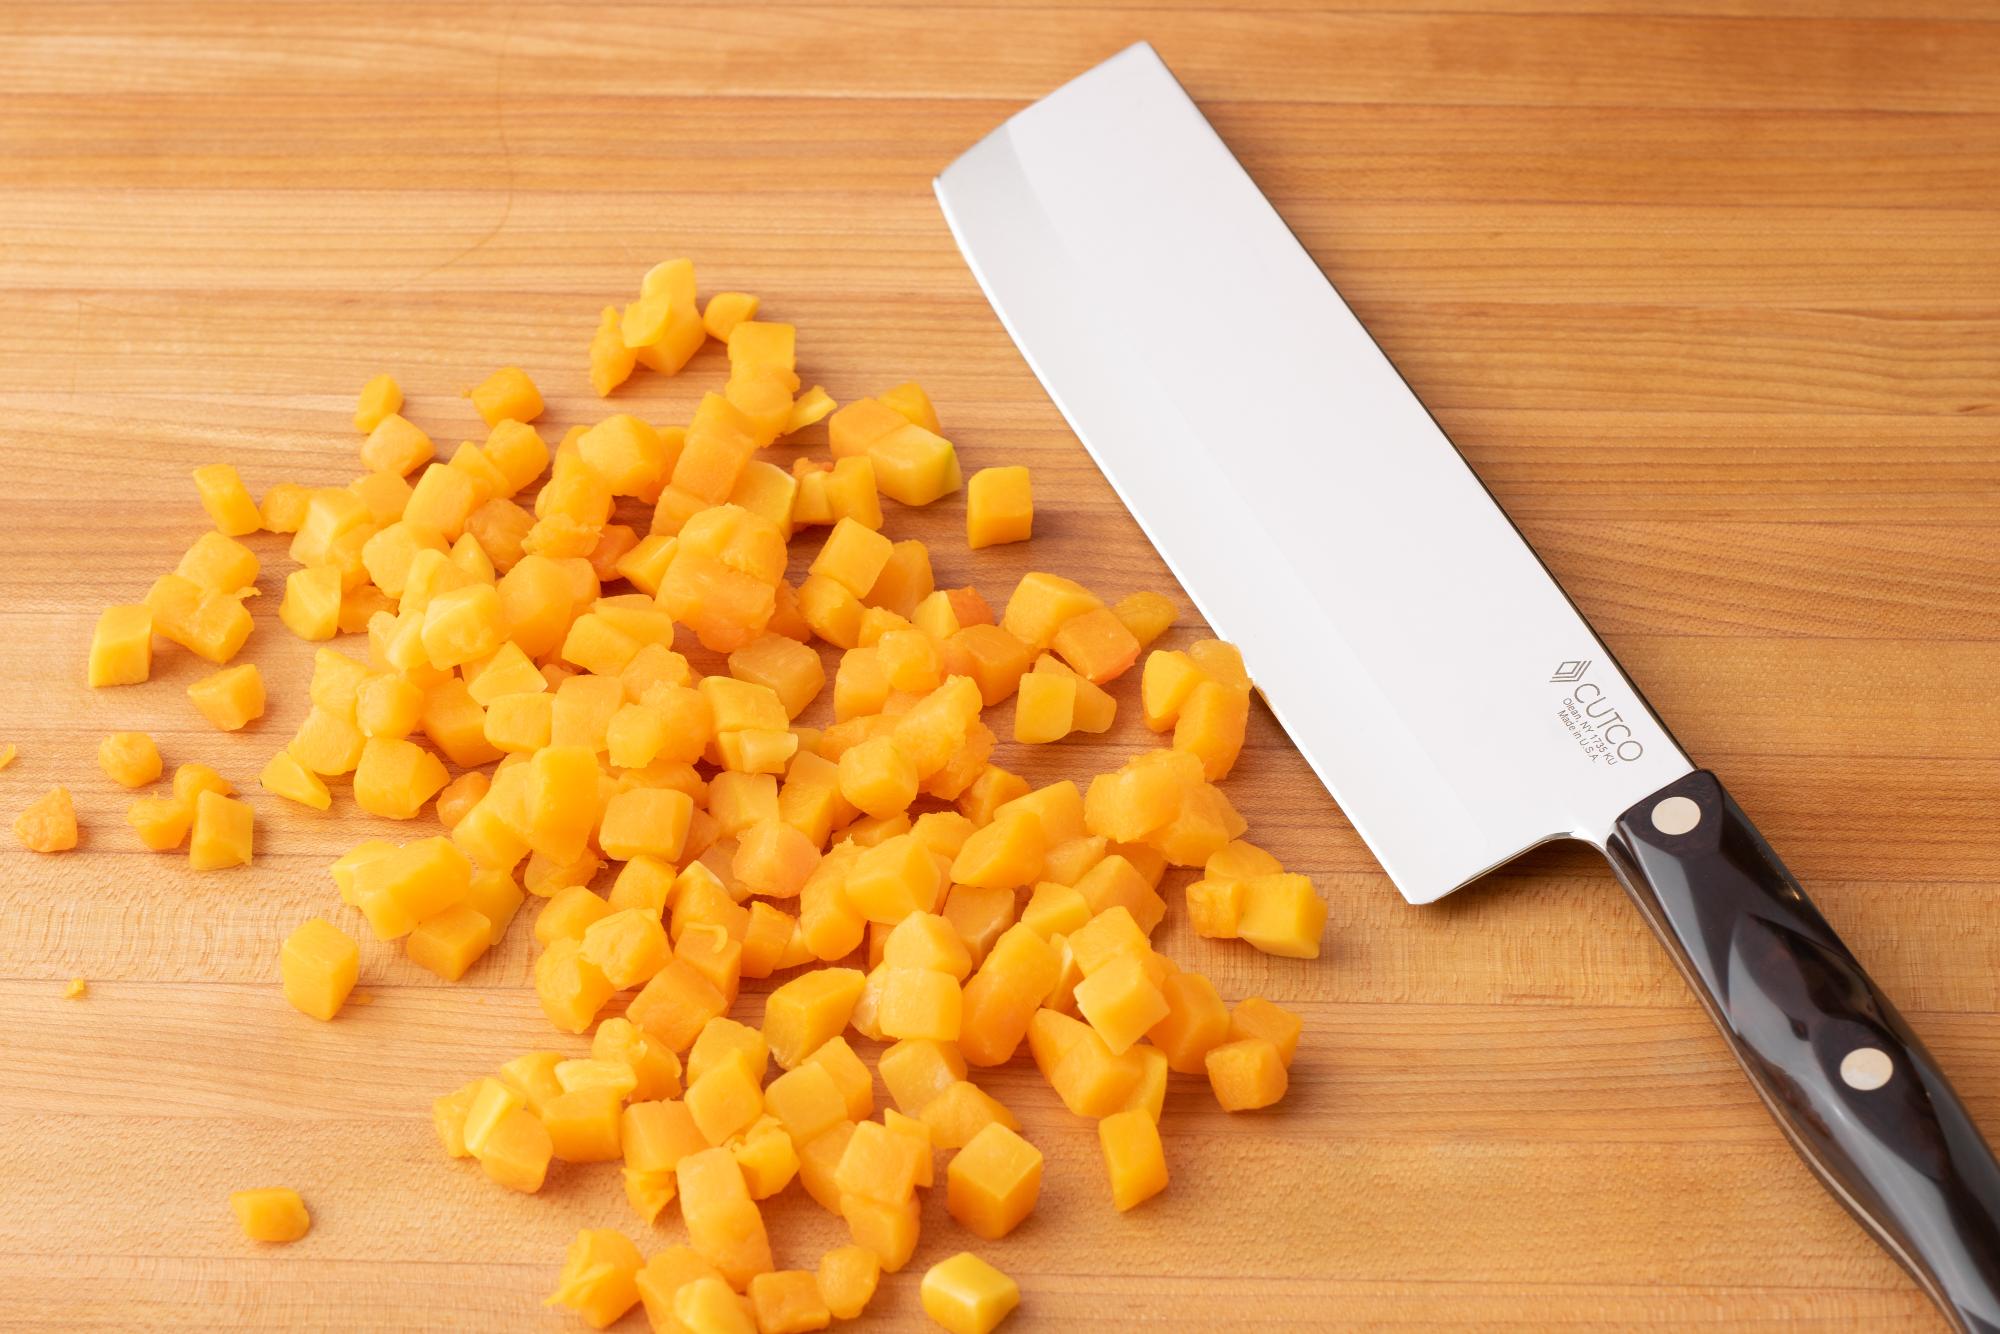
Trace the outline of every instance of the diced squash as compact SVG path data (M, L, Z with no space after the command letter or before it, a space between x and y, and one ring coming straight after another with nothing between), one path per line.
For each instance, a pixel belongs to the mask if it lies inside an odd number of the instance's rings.
M249 1240L270 1243L290 1243L305 1236L311 1225L310 1215L302 1199L296 1191L286 1188L267 1188L231 1192L230 1203L240 1228Z
M162 762L155 744L150 736L142 732L118 732L106 736L97 749L99 765L106 775L121 786L131 789L145 786L157 780L162 773Z
M916 1248L921 1224L921 1202L913 1195L897 1202L886 1202L842 1191L839 1212L847 1223L853 1242L870 1250L877 1256L884 1272L897 1273L908 1263Z
M542 396L526 372L517 367L508 367L497 371L465 394L489 428L504 420L532 422L542 413L544 406Z
M544 1304L569 1308L594 1329L604 1330L639 1302L636 1278L645 1263L636 1244L615 1229L585 1229L570 1243L555 1291Z
M1017 1282L970 1252L961 1252L929 1268L919 1287L925 1315L952 1334L990 1334L1019 1304L1020 1294Z
M982 1129L952 1159L947 1170L947 1207L953 1218L974 1235L996 1241L1013 1230L1031 1213L1039 1197L1043 1173L1043 1154L1012 1129L995 1122Z
M235 468L226 464L213 464L195 468L193 478L202 504L219 532L228 537L235 537L258 531L261 526L261 515Z
M762 1029L773 1057L786 1071L795 1067L846 1027L866 978L858 969L829 968L803 974L771 992L766 1000Z
M212 531L203 534L192 544L176 566L176 573L212 592L228 594L252 585L259 571L259 561L249 548L227 536Z
M1210 1084L1218 1102L1225 1111L1255 1110L1272 1105L1283 1097L1289 1086L1286 1065L1276 1043L1267 1038L1252 1037L1230 1041L1209 1049L1204 1061Z
M684 1157L676 1166L679 1205L693 1249L713 1265L734 1286L746 1286L751 1279L774 1268L769 1241L761 1215L750 1195L740 1166L727 1148L713 1148Z
M1318 958L1328 907L1306 876L1282 873L1249 877L1243 881L1243 899L1236 935L1265 953L1296 958Z
M1168 1012L1147 1031L1147 1038L1163 1052L1171 1069L1182 1074L1202 1074L1207 1051L1239 1034L1233 1034L1229 1011L1210 980L1200 973L1178 971L1170 974L1159 984Z
M975 550L992 545L1029 540L1032 534L1033 518L1032 484L1028 467L1018 466L983 468L973 473L967 488L967 529L969 546Z
M827 1328L832 1313L819 1289L816 1274L806 1271L780 1271L757 1275L750 1282L748 1293L754 1312L758 1334L797 1334Z
M430 752L407 740L378 736L367 739L353 774L353 790L357 805L370 813L393 819L408 820L419 814L423 806L450 781L443 763Z
M554 1155L553 1140L549 1130L537 1116L524 1108L516 1106L496 1119L481 1148L473 1152L488 1177L506 1188L525 1193L536 1193L545 1181L548 1166Z
M1250 997L1242 1001L1229 1013L1226 1032L1228 1042L1256 1038L1268 1039L1277 1047L1281 1060L1289 1068L1295 1055L1302 1028L1300 1017L1260 997Z
M1168 1176L1163 1147L1156 1121L1143 1110L1129 1110L1115 1113L1099 1121L1098 1134L1109 1178L1114 1206L1123 1213L1157 1194L1167 1186Z
M673 1052L686 1052L708 1021L726 1012L726 999L709 978L683 958L674 958L648 981L627 1007L627 1017Z
M345 1003L358 979L359 948L352 938L323 919L315 918L303 924L283 941L280 960L283 990L286 1000L303 1014L324 1021L331 1020Z
M457 982L494 942L493 925L486 916L468 903L460 903L419 923L405 939L405 951L411 961L447 981Z
M95 627L89 652L88 683L92 688L142 683L150 677L152 654L153 613L149 605L141 603L109 606L100 615Z
M212 791L202 791L195 803L195 811L189 843L189 866L196 871L248 865L252 862L254 816L250 805Z

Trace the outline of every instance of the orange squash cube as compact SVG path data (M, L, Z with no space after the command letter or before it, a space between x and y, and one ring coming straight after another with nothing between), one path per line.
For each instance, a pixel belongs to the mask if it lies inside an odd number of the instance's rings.
M918 1116L930 1130L934 1147L950 1150L961 1149L990 1124L999 1124L1011 1130L1018 1130L1019 1122L1003 1104L967 1080L959 1080L925 1105Z
M693 1250L712 1264L734 1286L743 1287L758 1274L769 1272L774 1268L765 1224L749 1192L740 1166L727 1148L713 1148L686 1156L676 1166L679 1204Z
M858 969L832 968L803 974L771 992L766 998L763 1031L773 1057L783 1069L793 1069L846 1027L866 979Z
M150 677L153 613L149 606L143 603L108 606L100 615L94 630L89 655L87 681L92 688L145 682Z
M490 947L495 939L491 922L473 906L461 903L420 923L405 937L405 951L410 960L447 981L457 982Z
M754 1310L758 1334L797 1334L827 1328L832 1314L820 1291L816 1275L808 1271L780 1271L758 1275L751 1280L748 1293Z
M640 1300L635 1279L645 1264L635 1243L614 1229L587 1229L580 1231L568 1248L556 1288L545 1304L570 1308L594 1329L606 1329Z
M929 551L921 541L911 539L894 543L889 557L872 585L862 596L868 606L887 610L907 619L915 610L918 604L934 590L934 580Z
M1168 1178L1162 1143L1156 1122L1143 1111L1131 1110L1112 1114L1099 1121L1098 1134L1110 1182L1114 1206L1123 1213L1157 1194L1167 1186Z
M977 1133L952 1159L947 1170L947 1205L952 1217L971 1232L987 1240L997 1240L1011 1232L1031 1213L1038 1199L1043 1175L1043 1154L1013 1130L994 1122Z
M1288 1078L1285 1064L1276 1043L1266 1038L1246 1038L1220 1044L1206 1053L1205 1062L1210 1084L1219 1104L1227 1111L1255 1110L1275 1104L1287 1092Z
M324 1021L332 1020L350 995L358 977L359 948L350 937L323 919L314 918L295 930L283 943L280 959L283 990L287 1001L305 1015Z
M636 1284L652 1329L678 1334L687 1327L679 1324L675 1311L675 1298L679 1291L698 1280L709 1279L728 1287L719 1272L687 1246L674 1245L654 1255L636 1277Z
M1239 1035L1232 1032L1230 1014L1209 978L1194 972L1172 972L1159 984L1168 1012L1147 1031L1147 1038L1164 1053L1169 1068L1178 1073L1199 1074L1205 1071L1206 1052Z
M365 742L360 759L354 771L353 788L356 802L363 810L387 818L405 820L416 817L424 805L444 787L449 777L438 757L409 741L384 737L371 737Z
M844 1320L855 1319L862 1314L876 1291L881 1271L880 1261L874 1252L864 1247L849 1245L830 1249L822 1255L817 1269L816 1280L823 1301L833 1317Z
M652 1037L658 1038L669 1051L684 1052L692 1045L705 1024L726 1012L727 1002L721 991L699 970L682 958L674 958L649 980L627 1007L627 1017Z
M879 1122L865 1121L856 1125L846 1144L833 1181L844 1201L857 1197L892 1206L912 1199L920 1175L930 1164L929 1140L895 1132Z
M1083 897L1093 916L1115 907L1124 907L1132 916L1142 933L1149 936L1165 916L1165 903L1142 874L1123 855L1111 854L1102 858L1077 880L1074 887Z
M1138 640L1113 611L1100 605L1064 620L1054 632L1050 642L1051 649L1080 675L1093 683L1101 684L1123 674L1136 662L1140 649Z
M815 1049L801 1065L815 1065L828 1071L844 1098L848 1120L855 1121L865 1120L874 1111L873 1078L866 1065L842 1036L836 1035Z
M1080 1025L1069 1036L1069 1042L1047 1071L1047 1079L1072 1114L1100 1118L1122 1109L1137 1088L1143 1072L1141 1061L1130 1052L1114 1054L1101 1036L1089 1025Z
M931 1267L920 1284L920 1296L926 1316L952 1334L989 1334L1019 1305L1020 1296L1017 1282L970 1252L962 1252Z
M805 1190L827 1212L840 1215L840 1195L834 1183L834 1176L848 1141L854 1132L855 1123L842 1121L817 1135L811 1140L797 1146L799 1161L798 1179Z
M1204 775L1210 783L1219 781L1231 771L1241 751L1247 726L1249 699L1248 692L1213 681L1202 681L1194 686L1183 701L1175 723L1172 743L1175 749L1192 753L1202 760Z
M700 1277L683 1284L675 1293L673 1307L674 1324L668 1328L687 1330L699 1334L758 1334L754 1307L746 1297L738 1296L723 1278Z
M267 1188L232 1192L230 1199L232 1209L245 1236L254 1241L273 1243L288 1243L302 1238L310 1230L310 1216L300 1196L295 1191L284 1188Z
M673 789L635 788L614 795L605 806L597 838L606 855L624 861L643 854L672 862L681 856L693 810L693 802L686 793Z
M1204 879L1189 884L1185 892L1190 924L1196 936L1215 939L1233 939L1238 937L1242 910L1245 899L1244 882L1238 879Z
M845 1099L826 1066L807 1060L770 1083L764 1090L765 1111L779 1121L796 1144L805 1144L847 1119Z
M621 1132L621 1092L616 1086L588 1085L566 1090L543 1103L536 1113L551 1137L554 1158L567 1162L580 1163L614 1161L622 1157Z
M967 529L969 546L975 550L992 545L1029 540L1032 534L1033 518L1032 484L1029 469L1023 466L983 468L975 472L968 483L967 500Z
M1167 1001L1137 954L1126 952L1086 975L1075 987L1074 996L1078 1010L1104 1040L1113 1054L1122 1054L1170 1013Z
M564 938L550 942L536 962L534 974L536 994L545 1014L556 1027L564 1031L579 1034L587 1030L599 1011L617 990L596 966L583 958L580 940ZM632 1004L636 1009L646 993L642 991ZM633 1022L643 1022L636 1014Z
M1265 953L1294 958L1318 958L1327 912L1326 902L1320 898L1309 878L1302 875L1282 874L1253 876L1243 881L1243 903L1237 926L1238 936Z
M365 433L373 430L382 419L399 410L403 402L402 391L393 376L383 373L372 377L365 383L360 393L354 418L355 429Z
M609 913L584 927L580 941L582 958L597 968L614 988L623 989L643 984L664 967L671 956L667 933L658 916L640 907Z
M215 464L196 468L193 477L202 504L219 532L228 537L240 536L260 530L262 517L234 467L226 464Z
M1022 810L1004 816L997 813L993 821L972 833L950 866L952 881L992 888L1010 889L1035 883L1041 877L1048 840L1044 835L1042 822L1032 811Z
M896 1273L907 1264L916 1247L921 1223L921 1202L913 1195L892 1203L844 1192L840 1196L840 1213L847 1223L852 1241L876 1254L884 1272Z
M966 1060L979 1066L999 1065L1010 1058L1027 1032L1036 1010L1059 978L1060 962L1057 952L1028 925L1017 924L1001 934L978 972L965 986L960 1041Z
M251 865L254 821L252 807L213 791L203 791L197 799L189 842L189 866L196 871ZM74 824L72 818L70 840L74 844Z
M705 1069L689 1083L684 1098L688 1110L710 1145L720 1145L746 1130L764 1113L764 1095L749 1056L739 1051Z
M886 975L877 1020L884 1037L896 1039L914 1038L956 1042L961 1032L963 996L958 983L947 973L891 966Z
M1298 1016L1262 998L1252 997L1241 1001L1229 1015L1227 1023L1227 1041L1259 1038L1271 1041L1277 1049L1283 1063L1289 1068L1295 1055L1303 1024Z

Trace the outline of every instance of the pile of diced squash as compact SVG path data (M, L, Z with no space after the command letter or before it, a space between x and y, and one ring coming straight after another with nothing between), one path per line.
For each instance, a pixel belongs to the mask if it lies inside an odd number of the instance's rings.
M1220 789L1243 745L1252 685L1237 651L1214 639L1148 652L1177 616L1168 598L1143 592L1111 604L1057 573L1026 574L995 612L974 587L937 588L925 544L890 537L884 502L923 507L964 489L969 548L1030 539L1034 505L1028 469L1002 465L963 476L931 401L915 383L839 406L818 386L800 393L793 325L756 320L757 298L727 291L697 302L693 265L678 259L650 271L630 305L606 308L588 352L591 385L606 396L640 367L675 375L710 338L727 345L728 380L677 427L618 413L547 443L540 390L510 367L468 392L488 431L441 461L388 375L366 384L355 417L365 474L346 487L276 485L257 503L226 464L194 474L213 526L139 602L104 611L88 655L92 686L147 680L156 636L218 667L187 692L203 717L233 732L264 712L257 667L228 665L248 641L259 561L238 538L260 529L292 534L280 619L307 641L366 634L366 651L317 650L306 720L262 766L263 789L323 811L343 778L359 809L392 821L435 819L442 832L364 840L330 868L342 911L303 923L278 950L284 996L307 1016L334 1020L358 980L363 938L400 943L409 960L451 982L465 976L534 897L535 990L552 1027L588 1047L527 1052L435 1101L442 1147L510 1191L537 1192L558 1164L618 1163L631 1210L648 1230L675 1204L686 1238L648 1257L617 1228L579 1234L551 1299L601 1328L641 1302L657 1330L784 1332L854 1317L913 1253L939 1150L949 1215L980 1242L998 1242L1036 1207L1044 1158L976 1075L1026 1053L1071 1113L1096 1120L1113 1206L1130 1210L1167 1186L1160 1122L1172 1072L1205 1076L1222 1108L1247 1112L1284 1097L1299 1018L1255 996L1229 1006L1210 980L1154 949L1168 868L1198 868L1183 897L1193 933L1289 957L1316 958L1327 908L1310 881L1243 839L1247 824ZM189 847L196 868L250 863L252 811L216 771L190 763L128 817L146 848ZM1011 741L1036 746L1110 729L1124 695L1166 741L1088 779L1034 786L1001 765L989 711L1011 704ZM953 1330L990 1330L1019 1300L1012 1280L969 1252L935 1266L921 1284L924 1309ZM814 1271L777 1271L759 1205L795 1182L850 1230ZM250 1235L286 1241L308 1225L296 1195L258 1190L236 1201ZM99 752L106 774L133 788L161 778L162 758L143 733L116 733ZM57 788L17 828L38 851L75 845L67 792ZM774 978L756 1027L734 1018L742 981ZM775 447L824 419L828 456ZM834 651L829 718L799 721L830 686L823 649ZM814 550L799 582L787 579L795 538ZM644 532L615 516L649 509Z

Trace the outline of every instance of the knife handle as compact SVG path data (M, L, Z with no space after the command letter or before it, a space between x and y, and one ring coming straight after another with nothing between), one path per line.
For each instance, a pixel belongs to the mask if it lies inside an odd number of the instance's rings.
M1619 818L1606 850L1619 877L1682 969L1791 1143L1837 1199L1904 1265L1963 1331L2000 1331L2000 1166L1935 1061L1711 772L1697 770L1633 806Z

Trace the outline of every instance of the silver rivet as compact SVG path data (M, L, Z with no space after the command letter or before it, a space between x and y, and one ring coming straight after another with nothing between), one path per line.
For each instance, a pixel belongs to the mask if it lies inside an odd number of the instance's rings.
M1695 828L1701 821L1701 809L1697 803L1688 797L1677 795L1664 799L1655 805L1651 812L1651 821L1659 832L1669 835L1678 835L1686 833Z
M1893 1061L1887 1053L1876 1047L1863 1047L1849 1051L1840 1064L1840 1077L1851 1088L1862 1091L1878 1089L1888 1082L1894 1071Z

